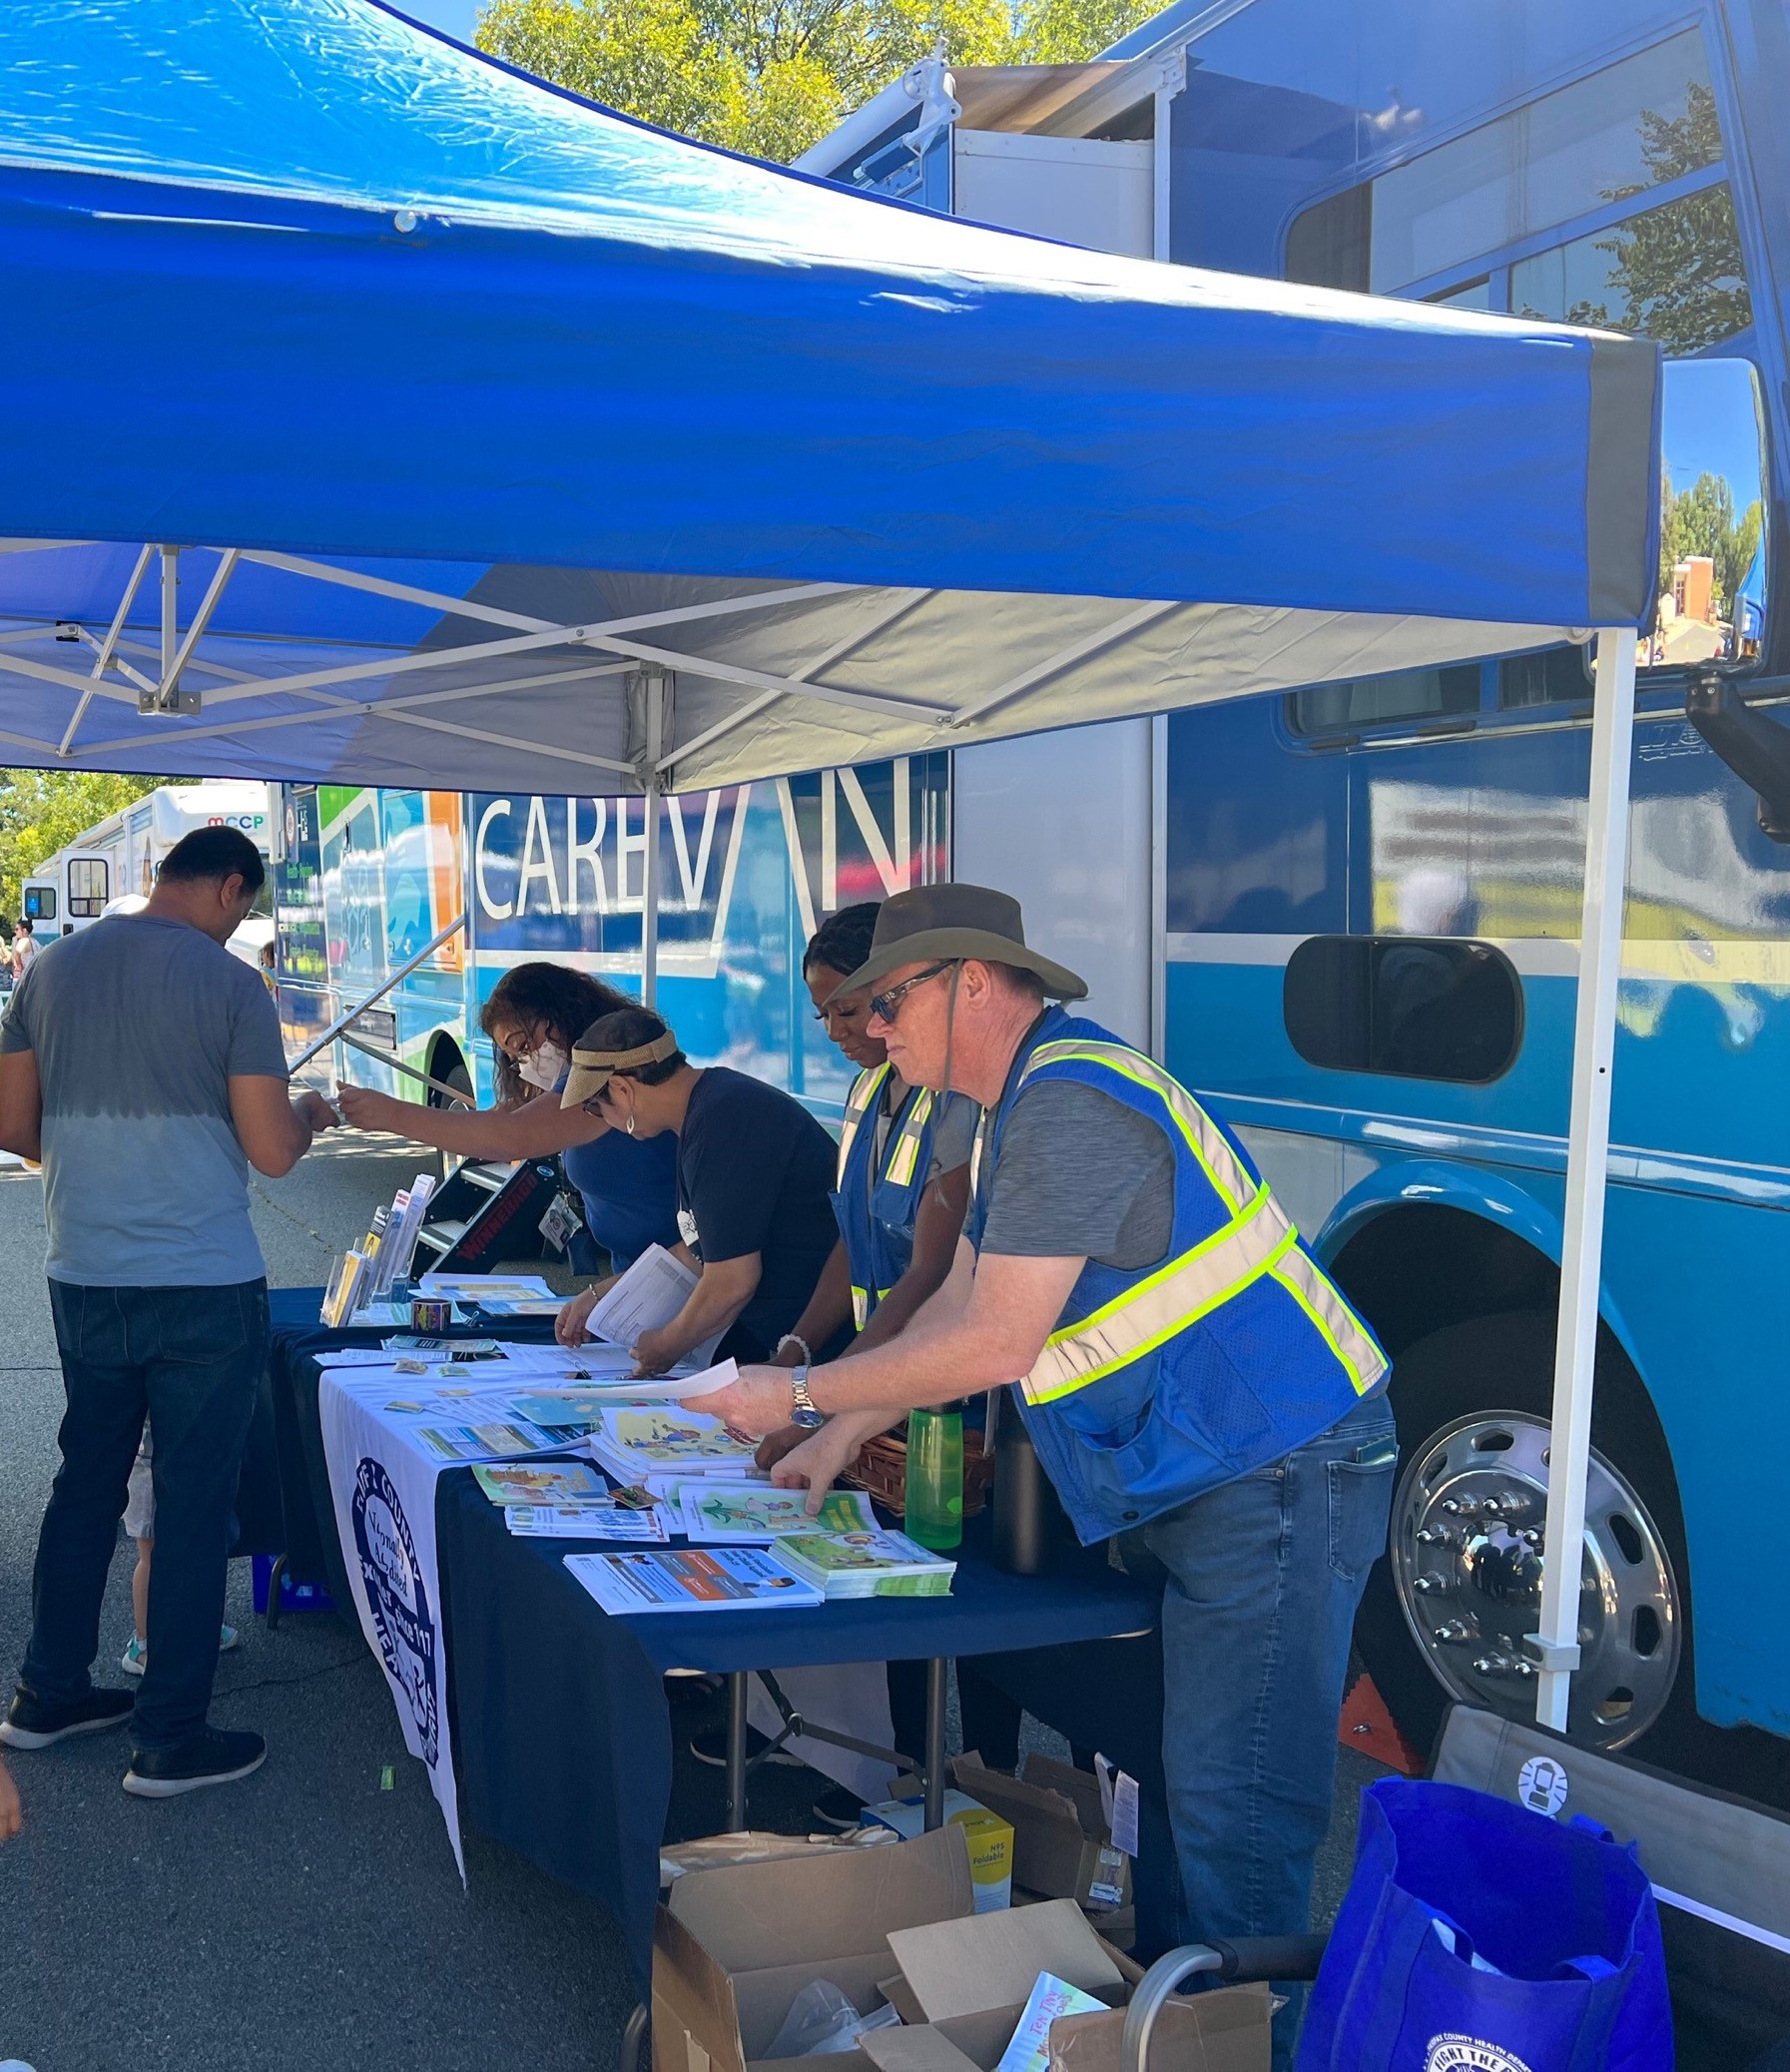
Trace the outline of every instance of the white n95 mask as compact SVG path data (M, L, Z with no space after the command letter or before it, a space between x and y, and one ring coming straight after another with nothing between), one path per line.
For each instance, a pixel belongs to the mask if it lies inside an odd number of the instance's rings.
M518 1073L523 1080L545 1091L555 1090L568 1071L570 1062L569 1053L557 1044L543 1043L518 1063Z

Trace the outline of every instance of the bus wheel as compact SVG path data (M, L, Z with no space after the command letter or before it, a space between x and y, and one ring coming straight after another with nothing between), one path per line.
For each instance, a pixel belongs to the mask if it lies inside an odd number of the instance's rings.
M451 1099L434 1085L427 1089L427 1106L437 1109L473 1109L476 1105L476 1094L470 1072L460 1052L451 1042L442 1042L436 1048L429 1067L430 1077L453 1089L462 1097ZM437 1150L437 1179L444 1183L461 1160Z
M1393 1506L1387 1561L1375 1564L1357 1623L1357 1645L1383 1698L1413 1745L1428 1749L1451 1698L1516 1719L1534 1719L1535 1675L1521 1642L1538 1624L1545 1532L1554 1318L1530 1310L1446 1327L1410 1346L1395 1363L1392 1393L1401 1446L1401 1475ZM1613 1339L1601 1333L1579 1601L1582 1664L1572 1681L1568 1732L1588 1745L1613 1750L1646 1739L1636 1753L1680 1767L1690 1741L1712 1732L1693 1716L1682 1524L1668 1455L1638 1379Z

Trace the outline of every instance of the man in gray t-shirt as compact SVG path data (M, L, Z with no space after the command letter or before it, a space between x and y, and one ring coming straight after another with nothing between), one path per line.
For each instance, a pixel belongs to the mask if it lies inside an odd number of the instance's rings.
M140 1796L168 1796L249 1773L266 1755L260 1735L208 1728L206 1718L219 1643L232 1506L268 1341L266 1273L249 1214L248 1168L284 1175L334 1115L318 1094L291 1097L277 1011L257 971L225 949L259 894L266 870L255 846L237 831L215 826L188 835L166 858L148 907L45 947L17 986L0 1031L0 1146L43 1162L50 1294L68 1405L60 1434L62 1462L41 1529L34 1583L34 1628L0 1739L30 1749L132 1717L131 1695L91 1687L101 1605L130 1472L147 1414L154 1426L155 1547L146 1672L132 1723L135 1751L124 1787Z

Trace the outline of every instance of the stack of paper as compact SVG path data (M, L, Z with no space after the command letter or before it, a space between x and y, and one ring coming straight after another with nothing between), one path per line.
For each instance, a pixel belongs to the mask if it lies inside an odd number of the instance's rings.
M756 1449L751 1442L735 1439L719 1418L675 1407L640 1403L599 1409L587 1446L594 1461L625 1485L637 1484L647 1475L726 1475L737 1481L750 1466Z
M566 1299L556 1295L542 1277L513 1275L500 1276L430 1272L422 1275L417 1287L422 1294L476 1307L486 1316L555 1316Z
M777 1539L777 1553L794 1572L822 1587L828 1600L857 1599L888 1596L922 1597L949 1595L955 1563L922 1547L901 1534L874 1527L866 1530L785 1534Z
M862 1491L828 1491L818 1516L810 1515L806 1490L773 1488L763 1481L749 1482L706 1476L677 1483L665 1491L665 1501L692 1542L704 1544L761 1544L790 1533L876 1532L869 1499Z
M505 1524L512 1536L579 1539L665 1545L670 1537L670 1527L658 1505L646 1510L631 1509L609 1499L564 1506L509 1504L504 1507Z
M820 1587L799 1578L769 1550L741 1547L637 1553L567 1555L564 1565L605 1611L616 1614L816 1607L825 1601Z

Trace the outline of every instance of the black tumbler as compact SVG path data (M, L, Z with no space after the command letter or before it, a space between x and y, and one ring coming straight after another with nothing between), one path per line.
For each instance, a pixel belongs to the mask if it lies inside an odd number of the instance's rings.
M1009 1391L1001 1390L996 1397L995 1465L993 1482L992 1557L996 1566L1010 1573L1029 1576L1048 1574L1055 1566L1060 1508L1017 1407L1008 1400Z

